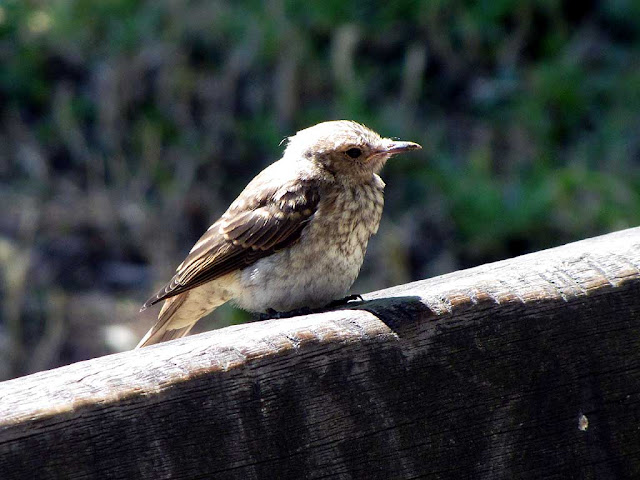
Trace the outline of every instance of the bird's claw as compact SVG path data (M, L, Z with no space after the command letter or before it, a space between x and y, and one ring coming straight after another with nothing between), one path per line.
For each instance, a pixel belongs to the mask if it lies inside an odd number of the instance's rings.
M338 307L346 305L352 301L364 301L363 297L359 294L353 294L331 302L324 307L317 309L312 309L308 307L304 307L284 312L277 311L272 308L268 308L265 312L258 315L258 321L273 319L279 319L288 318L316 313L320 313Z
M260 321L264 320L275 319L289 318L302 315L306 315L311 314L316 312L310 308L306 307L301 308L285 312L279 312L271 308L267 309L266 312L259 315L259 319Z
M359 294L351 294L341 299L335 300L329 303L324 309L330 309L338 307L347 305L350 301L364 301L363 297Z

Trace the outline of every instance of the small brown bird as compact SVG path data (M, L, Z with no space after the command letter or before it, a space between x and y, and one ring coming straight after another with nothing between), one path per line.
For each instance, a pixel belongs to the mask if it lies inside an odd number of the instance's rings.
M157 322L139 343L137 348L185 336L197 321L227 301L232 301L239 307L252 312L285 312L303 308L318 308L344 297L359 273L369 239L378 229L383 207L383 190L385 185L378 174L391 155L422 148L417 143L386 139L361 124L345 120L325 122L300 131L289 139L282 159L268 166L252 180L228 209L195 244L169 283L145 303L142 310L164 299Z

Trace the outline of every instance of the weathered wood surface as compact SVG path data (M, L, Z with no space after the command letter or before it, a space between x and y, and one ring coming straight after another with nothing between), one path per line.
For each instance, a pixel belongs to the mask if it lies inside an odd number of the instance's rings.
M640 478L640 227L509 260L365 295L366 301L335 312L232 327L136 351L94 359L0 384L0 479L212 478L217 479L405 479L428 478L475 479L525 479L558 478L611 479Z

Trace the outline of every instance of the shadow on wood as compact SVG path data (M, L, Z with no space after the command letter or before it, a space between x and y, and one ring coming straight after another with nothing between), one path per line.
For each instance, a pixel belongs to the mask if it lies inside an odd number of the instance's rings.
M0 384L0 479L115 478L315 479L336 478L391 479L401 478L508 479L571 478L615 479L640 477L640 227L525 256L369 294L363 301L333 312L231 327L147 348L83 362Z

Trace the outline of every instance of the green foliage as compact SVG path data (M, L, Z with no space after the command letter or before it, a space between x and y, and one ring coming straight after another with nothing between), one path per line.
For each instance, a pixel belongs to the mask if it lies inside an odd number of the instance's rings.
M236 1L53 0L48 2L0 0L0 174L4 182L0 194L12 196L8 206L35 202L42 212L55 212L36 226L44 249L66 235L101 240L100 254L122 260L156 264L156 280L166 279L180 256L258 170L281 154L280 140L298 129L326 119L349 118L366 123L386 135L416 140L425 146L422 154L391 162L385 171L390 195L384 221L407 216L438 238L462 266L505 257L640 223L640 2L629 0L577 3L546 0L448 1ZM377 265L368 285L383 286L386 265ZM398 270L437 273L427 265L401 265ZM412 258L409 244L401 259ZM0 232L20 239L19 231ZM137 285L148 294L150 284Z
M497 243L536 228L573 237L638 222L637 194L617 198L612 191L634 192L638 181L637 165L640 100L639 21L637 2L621 1L583 7L544 0L477 2L454 1L350 2L194 2L178 5L170 2L62 0L44 3L10 1L1 5L0 38L3 46L0 91L7 107L25 118L45 151L64 149L72 165L82 165L60 129L75 128L87 149L105 155L108 182L111 156L125 157L133 173L146 167L137 165L149 148L157 148L158 155L175 148L207 179L212 158L216 173L236 184L228 169L239 162L264 164L263 155L277 156L279 139L299 126L333 117L355 118L423 141L437 140L430 148L431 165L423 177L445 196L451 217L466 242ZM152 164L156 187L169 186L176 163L158 158ZM425 45L425 66L409 74L407 47ZM110 106L116 110L117 138L101 139L105 110ZM400 105L408 75L419 75L423 93ZM101 103L100 77L110 73L113 98ZM566 222L566 215L559 213L572 202L581 221ZM292 58L293 77L280 77L286 58ZM68 110L61 115L60 88L67 89ZM394 125L404 125L410 132L393 130ZM589 212L579 199L588 196ZM224 155L216 142L225 143Z

